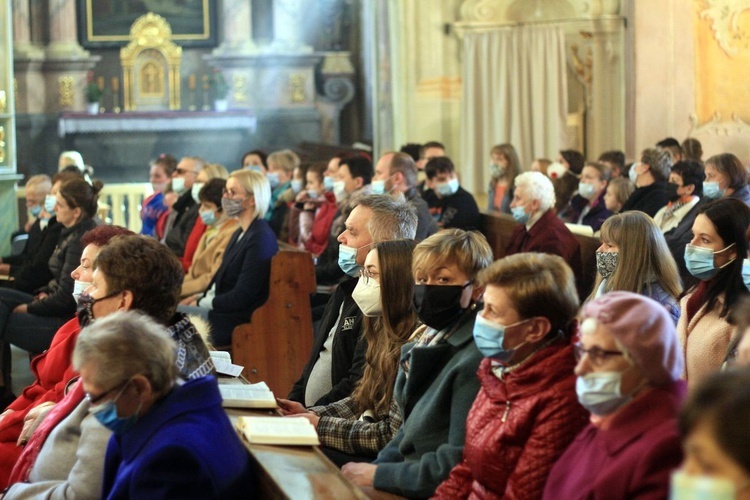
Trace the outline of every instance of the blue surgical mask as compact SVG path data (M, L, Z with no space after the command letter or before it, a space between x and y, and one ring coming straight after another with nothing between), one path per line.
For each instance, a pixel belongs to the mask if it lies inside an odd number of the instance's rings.
M339 245L338 263L341 269L348 275L353 277L357 276L360 267L356 261L356 257L358 252L357 248L350 247L343 244Z
M511 207L512 217L518 222L524 224L528 221L530 215L526 212L525 207L521 206L517 206L515 207Z
M201 183L195 182L192 187L191 190L191 195L193 199L196 203L200 203L199 194L200 190L202 189L205 184L206 183Z
M271 189L275 189L280 183L279 173L275 172L270 172L266 174L266 176L269 182Z
M199 214L204 224L208 226L215 224L216 220L216 215L214 211L212 210L209 210L205 211L200 211Z
M438 195L445 197L450 196L456 193L459 187L459 182L457 178L453 178L445 183L435 185L435 190Z
M622 372L594 372L577 377L576 386L576 391L579 403L592 414L600 416L609 415L632 400L632 395L623 395L621 390L622 378Z
M724 195L726 190L721 190L718 182L713 182L705 181L703 184L703 194L705 198L711 199L715 199L722 198Z
M327 191L332 192L334 189L335 180L331 177L324 177L324 187Z
M92 408L91 412L96 419L101 425L110 430L117 436L121 436L135 424L138 418L142 403L140 403L134 414L127 417L119 417L117 413L116 402L129 385L129 381L120 391L116 397L97 407Z
M525 341L513 349L507 349L503 346L506 329L520 324L528 320L524 320L507 326L488 320L481 315L477 315L473 330L473 334L476 345L483 356L502 362L507 362L521 345L525 344Z
M319 197L320 193L316 190L307 190L307 197L310 199L316 199Z
M244 168L247 170L254 171L258 172L262 174L264 173L264 171L262 167L258 165L251 165Z
M592 184L581 182L579 182L579 190L578 188L579 195L588 200L593 199L596 193L596 187Z
M302 190L303 184L302 180L297 179L293 179L291 182L291 190L292 188L294 194L296 195L297 194Z
M742 273L743 281L747 289L750 291L750 259L745 259L743 260L742 269Z
M177 177L172 179L172 187L173 191L174 191L180 195L182 195L186 190L185 183L185 179L181 177Z
M707 280L711 279L717 275L720 269L731 263L734 259L728 262L719 268L715 267L714 260L714 255L725 251L734 245L733 244L719 251L715 252L708 248L699 247L688 243L685 248L684 258L687 269L693 276L701 280Z
M383 180L375 180L371 182L371 186L372 194L385 194L385 181Z
M44 207L45 211L51 215L55 214L54 208L56 204L56 197L50 194L45 196L44 205Z
M38 205L30 206L28 210L30 215L35 218L38 217L41 212L42 208L42 206L37 204Z

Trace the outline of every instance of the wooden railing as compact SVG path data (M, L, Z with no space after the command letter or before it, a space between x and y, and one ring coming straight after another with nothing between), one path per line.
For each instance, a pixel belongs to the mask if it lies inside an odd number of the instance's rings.
M138 234L141 229L141 211L143 200L154 192L150 183L116 183L114 184L105 184L99 198L100 204L99 217L109 223L124 226ZM16 190L16 196L19 201L19 211L23 220L19 220L19 228L25 221L25 190L22 186Z

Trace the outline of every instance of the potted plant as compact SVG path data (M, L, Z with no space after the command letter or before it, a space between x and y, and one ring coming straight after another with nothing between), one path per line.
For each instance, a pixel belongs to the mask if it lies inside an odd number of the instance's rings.
M214 109L217 111L226 111L228 108L228 103L227 96L229 91L229 87L222 73L217 68L213 68L210 80L210 85L212 89L214 100Z
M103 89L94 78L93 71L88 71L87 76L86 92L87 110L89 114L98 114L99 110L99 104L103 95Z

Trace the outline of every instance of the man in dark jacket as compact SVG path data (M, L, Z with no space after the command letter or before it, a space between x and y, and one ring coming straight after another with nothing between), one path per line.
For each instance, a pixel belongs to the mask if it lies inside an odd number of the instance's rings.
M447 156L430 159L425 168L427 179L433 193L432 197L425 195L431 213L436 220L438 225L441 229L450 228L456 228L466 230L478 230L480 226L480 215L478 207L471 193L461 187L452 162Z
M673 164L671 154L666 150L654 148L648 148L642 152L640 161L632 166L629 172L630 179L636 186L635 190L624 204L621 212L632 210L642 211L652 217L663 207L667 204L666 184Z
M180 161L172 175L172 189L181 196L174 204L172 209L176 214L172 227L166 230L165 243L179 258L183 256L186 242L199 215L200 205L195 202L191 193L191 189L199 172L207 164L203 159L196 157L184 157Z
M329 404L349 396L362 376L366 343L361 331L362 313L350 295L358 281L357 276L372 245L380 241L404 238L414 239L417 223L416 211L401 197L395 198L377 195L369 195L360 199L346 220L346 230L339 236L340 252L339 263L348 276L343 278L327 305L317 330L312 352L300 378L293 386L287 398L308 406Z
M438 231L437 225L430 213L428 205L416 189L417 175L416 164L410 156L404 153L389 152L382 155L375 167L375 175L372 182L372 194L393 193L402 193L409 204L415 208L418 219L415 240L420 241Z

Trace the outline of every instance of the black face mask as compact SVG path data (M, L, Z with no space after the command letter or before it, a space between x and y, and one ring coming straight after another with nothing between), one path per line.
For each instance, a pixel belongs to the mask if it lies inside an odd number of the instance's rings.
M464 289L472 284L470 282L465 285L452 285L448 286L434 285L415 285L415 305L419 319L428 326L438 331L442 330L459 318L463 311L460 304L461 297Z
M77 303L77 309L76 313L81 329L89 325L94 321L93 306L96 302L112 297L120 293L121 292L115 292L104 297L97 299L93 298L89 294L83 293L79 296Z
M681 187L674 183L670 182L666 186L666 193L668 201L673 202L677 201L681 197L677 192L677 188Z

